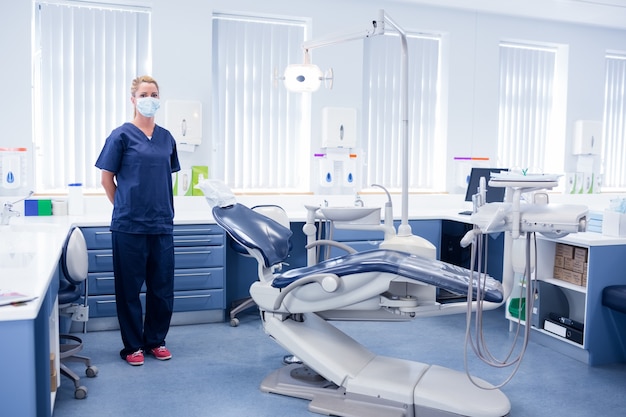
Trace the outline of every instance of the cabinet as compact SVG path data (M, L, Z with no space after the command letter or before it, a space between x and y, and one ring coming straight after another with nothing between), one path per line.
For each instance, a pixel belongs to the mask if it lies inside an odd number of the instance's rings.
M532 278L536 281L533 310L530 318L522 316L522 323L531 325L533 340L560 352L590 365L598 365L626 360L625 348L609 309L602 305L602 291L605 286L626 282L623 274L626 245L618 244L598 244L597 239L585 239L589 232L558 239L550 239L540 236L536 238L537 253L536 266ZM557 269L561 263L555 256L559 250L559 245L566 245L574 250L578 249L588 254L583 271L587 280L580 285L555 278L555 258ZM575 334L560 334L545 329L545 321L551 312L583 324L582 340L578 340ZM511 303L520 304L520 290L524 290L524 280L516 275L515 284L511 297L507 302L506 316L513 326L518 320L515 306L511 307Z
M215 224L174 225L175 264L174 293L174 314L171 324L186 324L204 322L224 321L225 299L225 276L226 272L225 247L225 233ZM111 233L108 227L86 227L81 229L86 239L89 257L88 298L87 302L90 308L90 328L96 330L113 328L117 327L111 240Z

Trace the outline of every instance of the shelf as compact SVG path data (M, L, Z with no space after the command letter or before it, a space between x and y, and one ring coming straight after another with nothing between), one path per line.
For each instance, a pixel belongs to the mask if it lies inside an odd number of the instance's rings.
M531 330L542 334L553 339L563 342L580 349L584 349L585 348L584 344L580 344L575 342L543 329L535 327L536 326L531 325ZM512 326L519 324L526 327L526 321L522 320L518 320L518 319L507 312L505 315L506 319L510 321L509 331L512 331Z
M563 288L571 290L585 294L587 293L587 288L582 286L577 285L561 280L560 280L553 278L540 278L541 281L557 286Z
M582 349L584 348L584 344L580 344L560 336L545 330L533 327L530 327L534 330L538 332L554 338L558 340L571 345L578 348Z

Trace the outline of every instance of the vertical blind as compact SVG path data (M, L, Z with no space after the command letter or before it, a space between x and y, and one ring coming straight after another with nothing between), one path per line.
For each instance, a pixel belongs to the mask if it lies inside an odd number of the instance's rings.
M606 61L605 94L603 125L603 135L602 156L604 167L602 183L603 187L618 188L626 188L626 151L626 54L607 54Z
M310 113L310 94L289 93L279 79L285 67L289 64L302 62L303 54L301 47L305 37L306 25L305 21L226 14L213 14L213 134L215 154L212 166L212 176L223 180L234 189L294 190L307 188L310 133L306 115Z
M555 71L556 49L546 47L509 43L500 43L500 73L498 141L498 156L500 165L525 169L531 167L543 172L546 162L546 146L553 107L553 83Z
M398 34L386 34L368 38L364 42L364 136L366 140L366 160L364 169L366 184L380 184L390 189L400 189L402 185L402 172L401 91L400 79L402 47ZM409 189L433 189L435 182L435 175L445 175L437 166L437 131L440 73L440 39L436 37L407 35L408 51L408 70L409 106L408 110L409 162Z
M34 79L33 83L35 155L35 183L37 190L58 191L65 189L68 183L81 182L88 188L99 188L100 174L94 164L107 136L111 130L129 119L133 115L130 100L130 85L133 78L151 72L150 12L146 9L104 6L78 2L36 1L35 7Z

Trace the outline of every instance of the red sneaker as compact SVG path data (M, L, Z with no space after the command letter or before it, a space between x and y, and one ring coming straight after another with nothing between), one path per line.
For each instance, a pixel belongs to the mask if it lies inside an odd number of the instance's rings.
M170 351L164 346L160 346L155 348L150 349L150 352L156 359L161 360L167 360L171 359L172 356Z
M130 354L126 355L126 361L131 365L136 366L143 365L144 363L144 357L143 350L140 349Z

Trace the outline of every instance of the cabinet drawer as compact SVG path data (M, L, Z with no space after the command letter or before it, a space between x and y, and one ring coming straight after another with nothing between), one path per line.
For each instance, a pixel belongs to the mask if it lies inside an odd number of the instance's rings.
M220 267L224 265L224 246L203 246L201 247L180 247L175 248L175 268L191 268ZM113 271L113 266L112 251L109 249L101 249L97 250L88 250L89 266L89 272L102 272Z
M225 236L222 234L214 234L210 235L206 234L184 235L179 235L175 234L173 237L175 247L204 246L220 246L224 244L225 240Z
M90 295L97 295L114 294L114 276L113 272L109 271L107 272L90 272L88 275L88 290Z
M80 228L84 236L88 249L110 249L112 246L111 237L111 233L108 226L106 227L92 227Z
M222 267L225 263L225 257L224 246L203 246L199 247L179 247L175 248L175 263L176 269L185 268Z
M174 312L205 310L221 309L225 309L225 294L223 289L214 289L212 290L184 291L175 292L174 299Z
M180 291L174 293L174 312L206 310L221 309L225 309L225 297L224 290L220 289L212 290ZM113 317L117 316L115 295L100 295L98 296L91 296L88 301L90 317L94 318L101 317ZM141 294L142 307L145 312L145 294Z
M185 224L187 225L175 224L173 230L174 236L181 235L223 235L224 231L216 224Z
M184 269L175 271L174 287L175 291L181 291L201 289L212 289L224 287L224 268L201 268L197 269ZM109 295L115 293L114 284L114 276L113 272L96 272L88 274L89 295ZM143 289L145 292L145 284Z
M224 281L225 279L223 266L218 268L181 269L175 271L175 278L174 285L175 291L203 289L220 289L224 287Z
M223 245L225 241L225 235L217 225L176 225L174 228L173 236L175 246L195 246L218 245ZM108 249L112 247L111 238L111 232L108 227L89 227L81 228L89 249Z
M107 317L117 317L115 297L114 295L97 295L95 296L90 296L88 300L89 312L90 318Z
M88 252L88 268L89 272L102 272L113 271L112 249L89 249Z

